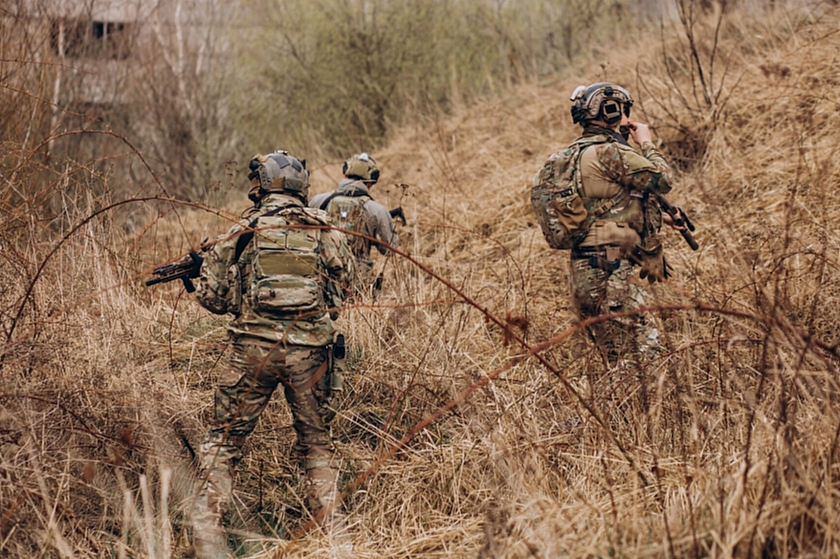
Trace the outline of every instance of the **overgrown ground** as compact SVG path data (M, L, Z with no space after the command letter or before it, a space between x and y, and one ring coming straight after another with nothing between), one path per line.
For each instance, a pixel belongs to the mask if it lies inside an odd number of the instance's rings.
M410 223L400 231L405 255L379 261L387 279L382 299L346 310L340 324L352 342L351 373L333 430L342 456L355 557L779 557L840 555L837 362L840 240L834 230L840 209L839 12L827 8L821 15L777 14L760 21L734 15L724 19L716 42L714 14L694 26L695 52L682 32L669 32L557 82L519 87L492 101L406 130L376 155L384 174L375 194L387 206L404 205ZM149 289L141 284L153 265L180 255L233 220L244 197L244 179L230 179L241 195L227 210L86 196L85 185L115 180L92 166L69 164L49 182L64 219L47 223L31 210L40 195L18 196L16 186L42 170L25 156L2 186L4 213L1 274L4 341L0 376L0 555L11 557L181 557L190 555L186 512L191 504L192 453L203 433L215 379L225 360L224 320L209 316L176 285ZM567 255L549 250L532 218L528 195L530 179L548 155L574 138L567 99L574 86L606 78L628 85L639 99L634 116L653 125L666 153L681 166L673 200L691 212L702 249L692 253L677 234L668 234L668 255L675 278L650 290L668 353L646 367L645 383L632 371L607 376L602 363L578 334L567 300ZM330 540L316 531L306 533L289 414L279 394L261 419L239 468L230 532L238 557L331 557ZM340 177L337 164L314 172L315 191L326 191Z

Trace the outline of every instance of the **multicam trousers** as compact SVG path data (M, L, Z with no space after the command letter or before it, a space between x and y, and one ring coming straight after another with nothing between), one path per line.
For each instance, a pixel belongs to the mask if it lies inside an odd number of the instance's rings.
M573 303L579 318L584 320L602 315L638 309L646 305L647 294L642 285L631 280L634 270L632 264L625 259L621 260L619 268L612 272L592 267L587 258L573 258L570 267L570 280ZM613 318L590 325L587 329L589 336L603 356L610 369L631 367L639 375L643 375L643 366L657 356L660 351L659 332L651 318L640 313Z
M333 460L335 452L322 411L326 395L319 380L326 374L328 365L328 347L286 346L257 338L240 337L233 342L233 353L227 370L221 374L215 396L215 417L200 450L200 472L197 500L194 512L195 540L197 557L223 557L221 518L230 500L232 485L232 468L241 457L241 448L245 439L253 430L259 417L279 384L283 385L286 399L292 412L297 439L296 450L302 458L306 474L307 501L312 512L316 515L327 507L333 509L336 495L337 470Z

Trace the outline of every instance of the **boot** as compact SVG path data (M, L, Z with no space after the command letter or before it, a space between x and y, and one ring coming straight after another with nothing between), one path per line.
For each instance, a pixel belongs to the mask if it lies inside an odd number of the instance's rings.
M313 516L332 541L332 551L335 557L352 557L353 548L349 532L347 528L345 515L342 507L338 500L339 491L337 486L338 470L333 466L319 464L323 461L318 460L319 465L307 469L305 474L306 494L307 503ZM316 460L307 460L307 465L311 465Z
M199 479L199 490L192 514L195 552L198 559L223 559L228 557L228 553L225 533L222 523L222 516L226 507L226 502L216 493L216 489L205 480Z
M226 537L222 522L222 517L228 506L232 490L232 480L229 463L213 448L208 445L202 445L201 471L197 483L197 496L192 514L194 537L194 546L197 559L226 559L229 555L226 541Z

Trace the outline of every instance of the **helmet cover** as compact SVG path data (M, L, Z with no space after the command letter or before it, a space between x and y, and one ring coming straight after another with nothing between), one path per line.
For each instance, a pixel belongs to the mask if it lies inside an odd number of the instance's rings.
M249 172L248 177L251 182L252 188L249 197L253 200L254 196L260 197L266 193L273 192L283 193L295 196L306 202L309 191L309 172L306 168L305 160L300 160L290 155L288 151L279 150L267 155L256 154L249 163Z
M375 161L367 153L364 153L353 156L343 163L342 173L348 178L360 180L366 183L373 184L379 180L380 172Z
M574 103L571 108L572 122L584 124L593 121L600 121L609 126L619 123L623 114L629 117L633 100L629 92L621 86L608 82L600 82L587 87L578 86L569 99Z

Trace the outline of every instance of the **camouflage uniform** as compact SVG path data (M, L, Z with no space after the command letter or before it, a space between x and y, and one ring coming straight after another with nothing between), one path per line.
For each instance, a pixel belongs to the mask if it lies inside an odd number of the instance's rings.
M670 189L670 171L666 161L651 142L645 142L640 146L641 154L636 151L613 129L590 123L576 142L590 143L581 153L579 162L582 198L590 205L593 200L620 200L596 220L583 240L571 251L570 288L573 305L580 320L584 320L601 315L637 309L647 304L647 294L641 283L631 277L634 271L633 262L627 257L635 249L655 246L659 242L657 235L662 223L661 211L648 195L652 191L667 193ZM641 313L607 320L590 326L588 332L611 367L628 363L636 367L656 356L659 350L659 332L649 317ZM592 265L593 257L604 264L603 268ZM547 166L558 156L559 152L548 159Z
M315 196L309 202L309 207L316 208L321 208L333 194L337 193L343 195L364 197L363 206L365 214L366 229L365 234L372 239L379 239L384 244L395 248L399 248L399 240L395 225L387 209L381 204L371 198L367 186L363 181L345 178L338 185L337 190L333 193L326 193ZM364 288L370 286L373 282L373 262L371 258L371 250L374 246L382 255L387 255L388 251L384 246L367 239L348 239L356 261L356 277L353 283L358 288Z
M661 212L648 193L653 189L665 194L670 190L670 170L665 160L650 141L640 145L641 155L612 130L591 124L584 130L583 138L604 140L583 151L580 162L582 196L586 198L610 199L622 190L629 194L624 204L616 205L597 220L578 248L571 251L570 281L573 303L581 320L605 314L634 310L647 305L647 294L641 283L629 280L633 274L633 265L626 255L637 246L645 246L658 241L656 237L662 223ZM600 322L590 327L589 332L612 365L626 358L636 366L655 357L659 350L659 332L649 317L641 313ZM591 266L589 257L593 254L601 254L609 261L619 259L619 268L611 272Z
M199 303L216 314L231 313L235 317L228 328L233 350L228 367L220 376L215 396L215 411L212 425L200 449L200 485L195 513L196 549L200 557L214 557L221 553L221 519L231 495L231 469L241 457L241 448L278 385L282 383L293 417L297 439L296 450L303 459L307 488L307 501L314 515L335 501L337 470L334 460L335 451L323 414L328 399L329 347L333 340L335 311L327 311L341 306L341 294L346 288L346 275L352 272L352 258L341 233L326 228L326 214L306 208L298 198L272 192L264 197L250 214L217 240L205 257L196 294ZM319 268L323 277L325 308L286 319L262 316L252 308L253 294L248 293L256 244L245 235L260 216L280 218L284 223L308 225L313 229L290 228L310 241L318 239ZM257 229L252 238L258 239L261 233Z

